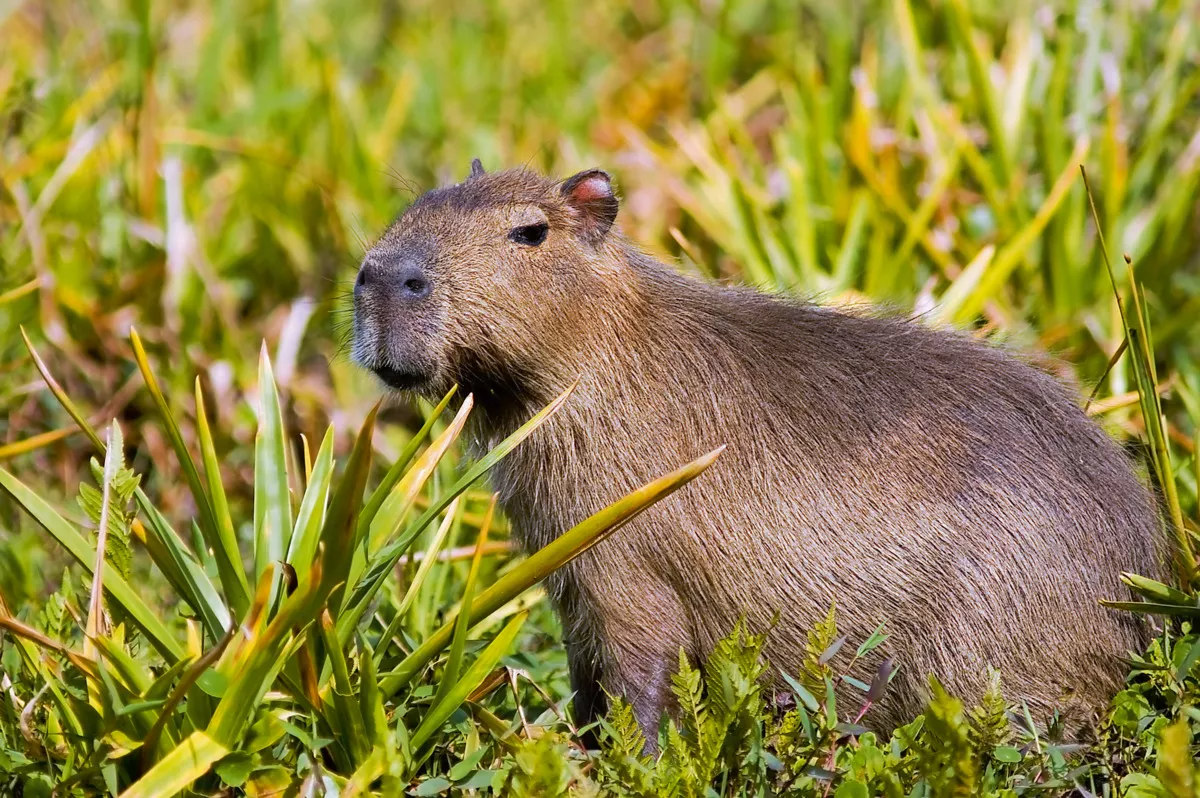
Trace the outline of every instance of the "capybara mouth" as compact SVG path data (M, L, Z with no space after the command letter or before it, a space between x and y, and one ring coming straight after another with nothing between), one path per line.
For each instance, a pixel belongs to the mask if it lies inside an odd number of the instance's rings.
M372 366L372 371L385 383L393 389L403 391L414 391L427 381L427 375L414 371L399 369L385 365Z

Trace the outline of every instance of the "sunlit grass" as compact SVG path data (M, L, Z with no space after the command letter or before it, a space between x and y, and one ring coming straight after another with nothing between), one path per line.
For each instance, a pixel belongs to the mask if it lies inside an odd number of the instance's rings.
M364 246L421 190L464 177L474 156L491 169L521 164L559 174L602 165L618 179L626 234L683 269L842 303L879 302L1016 344L1094 397L1088 409L1118 437L1148 441L1147 473L1156 477L1181 550L1196 529L1200 436L1200 223L1200 29L1170 0L1115 4L876 0L850 4L773 0L451 4L419 0L390 4L215 0L198 4L66 0L0 9L0 466L62 522L58 547L7 498L0 502L0 604L30 628L73 643L87 623L95 538L74 497L116 418L139 484L126 618L167 663L212 651L230 617L244 617L270 572L266 606L278 611L284 581L270 563L288 560L303 581L322 533L315 504L300 502L310 484L334 485L379 392L342 354L349 280ZM426 519L419 537L401 542L365 527L375 570L350 561L359 611L389 638L481 652L446 623L461 601L482 528L489 529L478 585L513 580L504 518L491 515L487 489L462 485L464 466L443 407L384 407L372 443L368 484L387 486L363 505L368 517ZM532 649L505 662L567 693L547 603L529 592L500 609L502 617L533 611L519 638ZM353 622L313 615L308 640L344 646L348 679L361 686L374 665L390 690L412 676L351 641ZM24 641L16 652L60 711L73 699ZM186 639L158 627L182 598L194 618ZM339 766L383 768L360 738ZM1132 580L1150 602L1176 607L1192 599ZM511 744L502 720L473 704L472 719ZM193 756L217 755L229 736L193 739ZM480 749L479 732L459 717L463 756ZM166 702L178 671L145 694ZM371 725L339 702L337 712L356 729ZM1096 206L1089 205L1079 166L1085 166ZM19 327L46 361L34 363ZM121 656L101 646L87 661ZM142 719L161 704L121 715ZM21 684L22 702L42 688Z

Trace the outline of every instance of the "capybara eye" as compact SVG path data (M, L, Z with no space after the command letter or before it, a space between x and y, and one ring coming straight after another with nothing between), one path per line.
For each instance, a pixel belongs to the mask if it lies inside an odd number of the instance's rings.
M538 246L547 238L549 227L545 222L513 228L508 235L509 239L517 243L528 246Z

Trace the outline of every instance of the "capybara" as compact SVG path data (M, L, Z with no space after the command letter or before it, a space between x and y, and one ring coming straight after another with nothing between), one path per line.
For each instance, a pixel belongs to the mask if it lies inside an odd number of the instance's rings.
M472 435L482 449L501 440L578 379L580 384L562 409L494 469L493 482L520 543L535 549L626 493L723 444L729 448L706 473L555 574L548 585L564 626L579 722L594 719L608 693L628 698L652 745L681 649L697 662L744 616L752 629L771 629L765 650L774 674L801 668L807 631L836 602L840 630L859 642L885 620L897 671L886 694L863 721L884 732L923 710L930 673L967 702L982 696L989 666L999 669L1009 700L1026 702L1040 720L1056 709L1082 720L1103 706L1123 682L1122 656L1145 645L1149 630L1132 616L1101 607L1098 599L1128 597L1118 573L1160 574L1160 514L1127 458L1056 380L996 346L881 312L848 312L686 276L640 252L618 231L618 200L607 174L591 169L559 182L524 169L487 173L475 162L465 182L428 192L415 201L367 252L356 279L353 357L394 389L438 398L456 382L476 399ZM869 680L876 659L857 677Z

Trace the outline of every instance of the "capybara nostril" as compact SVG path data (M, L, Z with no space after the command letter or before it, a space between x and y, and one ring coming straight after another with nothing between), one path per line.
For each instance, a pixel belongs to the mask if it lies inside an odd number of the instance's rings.
M402 297L415 300L423 299L431 293L431 286L429 281L418 267L407 267L396 277L400 281L400 293Z

